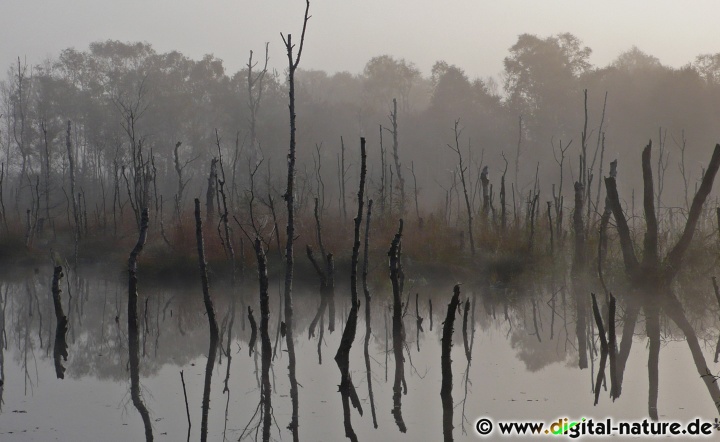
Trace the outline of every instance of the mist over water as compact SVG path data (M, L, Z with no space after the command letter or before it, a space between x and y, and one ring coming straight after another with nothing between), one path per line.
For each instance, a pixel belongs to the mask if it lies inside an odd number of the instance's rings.
M720 247L720 203L713 183L720 168L720 55L700 45L682 66L628 43L611 56L593 56L593 32L536 27L481 42L486 46L504 45L494 56L501 73L479 76L478 66L448 49L427 60L438 46L429 43L422 53L400 51L404 24L391 27L398 38L367 52L336 44L356 56L342 68L315 69L318 51L330 60L327 8L337 8L330 28L344 23L346 8L306 3L293 21L264 19L269 10L259 7L254 23L283 33L228 58L180 51L154 40L97 38L91 43L58 49L39 63L18 56L0 80L0 440L279 440L457 440L474 438L477 418L520 421L595 418L711 421L720 411L717 365L720 360L718 262ZM239 6L234 4L214 26L218 32ZM430 7L414 16L418 26L434 16ZM420 48L435 31L428 31L412 45ZM520 19L535 9L529 5L515 12ZM214 5L194 18L215 14ZM407 12L396 4L389 15ZM498 9L489 5L483 20ZM381 33L367 35L370 45Z
M638 326L632 353L627 364L622 395L614 402L603 388L598 406L593 406L593 369L578 370L572 301L567 285L548 281L503 288L464 287L461 296L476 304L466 331L473 335L472 360L468 371L463 348L462 313L457 316L453 338L452 359L455 439L473 438L475 418L553 420L560 416L626 419L642 419L647 411L646 336ZM56 379L51 348L55 329L49 299L48 268L24 281L4 282L2 288L7 349L3 350L2 436L4 440L131 440L143 438L143 423L130 402L127 366L127 331L123 321L125 304L123 283L94 277L81 277L80 288L67 304L70 329L66 378ZM353 414L352 425L360 440L380 436L385 440L442 438L440 337L453 286L430 284L413 288L419 293L419 313L425 320L417 352L413 304L405 319L407 346L405 350L407 394L402 396L402 410L408 433L399 432L392 414L393 358L385 366L385 314L392 302L391 292L375 289L369 348L378 428L372 424L362 345L355 345L350 355L350 371L365 414ZM149 409L157 439L184 440L188 432L180 370L184 372L192 424L191 440L198 439L201 401L208 333L198 284L192 289L149 289L141 299L140 317L148 317L140 329L142 394ZM301 287L296 293L298 381L302 384L300 410L301 436L309 440L342 440L345 436L336 367L331 358L340 343L341 332L325 333L320 348L325 357L321 365L317 358L318 337L307 338L307 328L321 302L317 290ZM685 343L676 328L664 326L659 407L661 418L682 421L701 416L710 421L715 408L697 375ZM233 341L226 438L237 439L254 414L259 398L259 357L248 355L249 325L243 330L237 317ZM284 370L288 357L279 347L271 374L274 418L282 428L290 419L289 384ZM228 356L222 355L213 377L208 440L222 440L227 393L222 391ZM700 326L707 360L713 357L717 323L716 315L705 313L691 319ZM215 292L219 320L223 320L230 306L227 290L218 288ZM338 310L344 318L351 308L346 283L338 287ZM434 330L429 330L428 298L433 298ZM280 308L277 295L270 296L273 315ZM364 339L364 321L359 319L357 340ZM240 287L245 296L255 291L253 283ZM255 312L260 310L256 297L249 303ZM272 319L270 327L273 342L277 319ZM504 303L509 303L507 320L503 315ZM597 371L598 354L590 356ZM534 320L538 323L540 338L535 335ZM552 317L553 298L556 311L554 323ZM27 368L27 394L23 379ZM273 437L279 436L273 423Z

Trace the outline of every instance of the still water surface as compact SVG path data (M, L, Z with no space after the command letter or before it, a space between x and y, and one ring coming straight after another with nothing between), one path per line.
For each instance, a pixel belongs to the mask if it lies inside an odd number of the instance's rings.
M3 387L0 417L0 441L135 441L144 439L143 423L130 398L127 329L127 285L120 277L105 278L91 274L63 278L62 303L69 320L67 369L64 380L57 377L53 357L55 324L50 287L52 268L6 280L0 288L6 346L1 353ZM600 349L596 330L587 327L595 349L587 369L579 370L574 305L567 282L519 287L462 287L461 300L472 300L468 330L472 356L469 368L462 340L462 311L456 315L452 361L455 440L475 440L474 423L479 418L555 421L558 417L644 419L648 412L647 340L642 317L638 320L633 345L624 376L622 395L613 402L605 390L595 407L593 390ZM365 336L364 305L360 309L357 334L350 356L351 373L364 413L351 409L352 425L360 440L441 440L443 435L441 398L440 339L453 285L406 284L410 304L404 317L407 394L402 396L402 412L408 433L401 433L391 413L394 366L391 330L392 295L388 288L373 290L370 356L378 429L373 428L363 349ZM174 289L143 286L141 281L139 309L141 320L141 390L151 415L156 440L179 441L188 439L188 425L180 371L184 372L191 422L190 440L199 440L202 392L209 335L199 282ZM330 334L325 314L321 364L318 355L319 331L310 339L307 330L320 303L316 287L296 287L294 291L300 432L301 441L345 441L339 370L334 360L349 307L349 290L341 286L336 289L336 328ZM232 338L228 392L224 392L228 356L223 354L213 373L208 440L237 440L248 424L254 429L258 422L253 418L259 401L259 356L249 354L250 327L242 302L237 302ZM663 318L658 410L661 419L686 421L698 417L711 422L717 412L696 368L683 335ZM272 372L273 438L289 440L290 404L286 354L283 339L276 340L280 286L271 282L271 340L278 346ZM712 368L718 329L716 315L707 309L707 316L692 318L707 361ZM228 288L211 287L218 318L222 322L230 309ZM251 279L237 291L253 309L259 324L257 286ZM417 334L415 297L416 292L423 331ZM429 298L433 301L433 327L430 331ZM618 309L618 341L621 333L622 308Z

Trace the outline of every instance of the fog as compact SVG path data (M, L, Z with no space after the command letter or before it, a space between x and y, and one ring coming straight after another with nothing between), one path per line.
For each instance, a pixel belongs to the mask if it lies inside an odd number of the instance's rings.
M295 442L306 427L317 441L341 419L337 403L325 399L339 391L345 436L357 441L352 419L365 435L362 406L367 385L373 424L378 429L372 387L376 382L383 437L415 431L441 431L426 400L440 388L443 438L453 440L473 416L524 410L499 404L527 394L534 414L581 403L579 370L589 369L597 406L605 378L614 405L625 379L625 401L639 383L648 383L647 415L653 420L684 406L688 399L657 400L669 367L706 388L714 414L720 410L720 390L708 364L717 318L705 316L720 299L716 278L718 194L711 189L720 166L720 49L712 47L713 36L687 30L711 29L717 7L687 11L667 1L651 9L603 5L454 2L428 7L404 1L357 5L306 1L254 5L222 1L207 5L151 3L0 6L0 28L13 37L0 40L0 184L0 314L0 403L18 404L41 383L37 354L53 346L54 375L130 380L130 396L148 440L178 421L157 423L181 401L159 406L140 382L167 379L165 364L188 369L190 396L180 372L191 440L189 397L199 399L201 353L208 349L202 393L201 441L219 436L218 397L227 394L223 433L258 434L261 422L264 442L284 432L272 417L283 416ZM494 380L488 362L514 385L501 396L478 384L484 400L465 409L473 369L482 383ZM230 400L231 359L245 352L254 359L256 390L249 370L242 375L243 398ZM259 394L258 411L243 430L226 426L248 402L248 393ZM321 366L323 345L334 348L340 384L315 368L315 345ZM210 343L178 357L161 354L161 340L186 349L201 337L207 321ZM363 314L365 376L356 376L359 350L358 319ZM212 381L217 358L227 363L223 392ZM288 358L289 402L283 373L273 369L279 342L279 359ZM494 336L509 344L509 362L494 357ZM689 347L679 359L669 341L680 332ZM647 354L640 382L628 357ZM552 371L547 393L526 389ZM471 365L476 325L480 325L478 363ZM465 384L461 409L453 392L453 382ZM555 391L562 382L577 399L569 402ZM530 382L514 373L516 365L537 375ZM613 409L631 418L642 404ZM259 320L262 359L258 368L256 307ZM461 328L466 365L458 359ZM388 365L393 359L392 412ZM362 250L362 313L358 286ZM164 395L171 390L163 381L155 385ZM385 385L379 372L384 354ZM32 273L19 284L8 281ZM10 363L5 383L5 352Z
M471 77L498 76L503 69L502 59L521 33L529 33L544 36L570 31L595 50L590 59L596 65L607 65L621 52L635 45L659 58L662 63L676 68L688 63L699 53L714 53L719 51L714 25L719 6L711 0L694 1L691 5L672 1L655 1L651 8L642 3L629 3L617 0L578 2L567 0L540 3L515 0L498 2L454 1L447 3L369 0L361 3L319 0L312 3L312 18L304 67L332 72L360 72L366 61L376 55L386 53L413 61L426 76L436 60L443 59L463 67ZM148 41L160 52L177 50L196 60L209 52L222 59L230 71L241 70L248 50L260 48L266 42L272 42L271 55L274 67L283 68L284 57L279 32L298 32L304 5L302 1L280 0L269 2L219 0L207 3L162 0L121 2L78 0L65 4L40 0L4 0L0 6L0 65L7 66L19 55L34 65L68 47L82 50L95 40Z
M590 200L597 201L599 175L608 171L610 160L619 159L619 188L629 207L634 190L640 188L640 151L651 139L654 143L653 159L659 207L686 208L719 134L717 128L720 58L705 24L716 6L695 4L689 11L672 2L659 2L650 11L633 4L622 10L606 3L581 5L566 1L543 6L514 1L483 5L471 1L419 8L417 4L366 2L362 8L321 1L312 5L305 49L297 75L298 153L301 202L318 196L324 209L341 211L354 192L349 184L357 181L360 136L368 138L370 197L394 198L404 191L408 208L417 202L419 218L443 209L447 218L461 214L459 158L448 146L460 145L473 208L480 205L480 173L486 165L496 202L503 170L517 211L530 188L538 188L541 201L553 201L552 188L567 190L577 178L584 126L592 180ZM253 184L260 195L282 193L282 172L289 139L287 64L280 33L300 33L303 2L279 2L262 5L222 2L201 6L160 2L103 5L81 1L73 8L5 2L0 26L8 36L21 25L29 37L1 39L0 58L7 70L2 83L0 142L6 180L2 191L18 218L46 192L47 218L59 217L67 200L68 178L66 122L71 120L78 186L91 208L107 217L108 198L122 199L122 168L129 165L131 144L126 129L127 110L136 105L135 131L155 160L157 193L170 207L179 191L173 146L181 142L177 157L188 185L179 206L184 209L188 199L203 194L211 158L218 156L218 136L232 190L232 206L237 209L250 186L249 173L261 159ZM255 76L264 68L267 42L267 75L249 90L246 67L252 50ZM398 164L394 163L391 124L392 100L397 99ZM33 191L33 182L42 176L46 183ZM380 133L384 134L385 158L381 158ZM258 101L251 111L250 94Z

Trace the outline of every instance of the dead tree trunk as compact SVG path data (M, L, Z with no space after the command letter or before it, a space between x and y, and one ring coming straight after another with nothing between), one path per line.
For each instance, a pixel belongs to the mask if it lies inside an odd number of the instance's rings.
M393 291L393 321L392 325L393 347L393 352L395 360L395 374L393 388L393 408L392 413L400 431L404 434L407 430L402 416L401 403L402 386L405 378L404 373L404 362L403 349L405 334L402 319L402 272L400 260L400 251L402 235L403 223L401 218L398 231L391 244L391 247L388 253L390 269L390 275Z
M211 386L211 378L216 356L219 337L218 325L212 300L210 296L207 269L207 264L205 260L204 244L202 230L202 223L200 211L200 201L196 197L195 204L196 239L203 294L203 299L209 324L210 336L210 343L205 373L205 378L202 403L201 441L206 442L207 438L208 424L208 416Z
M366 173L366 141L364 137L361 137L361 159L360 180L358 192L358 207L357 214L354 220L354 237L352 254L351 259L351 279L350 284L352 301L353 305L359 304L357 286L357 268L359 259L360 243L360 233L362 222Z
M272 422L271 390L270 377L271 357L272 349L269 334L269 319L270 313L268 287L267 264L266 259L261 240L257 237L254 243L254 247L258 264L258 275L260 290L260 324L261 346L262 359L261 366L261 375L262 379L261 388L261 403L263 410L263 441L266 442L270 440L270 433Z
M134 405L140 414L144 423L146 442L153 441L152 425L148 411L140 395L139 370L139 344L138 321L137 303L138 299L137 282L137 260L146 242L149 221L148 208L143 208L141 215L140 231L138 240L130 255L128 263L129 280L128 295L128 332L129 360L131 380L131 398Z
M284 301L284 310L286 329L286 340L289 359L289 369L290 391L292 410L291 422L288 426L293 436L293 442L299 442L298 409L299 405L296 372L296 361L293 337L293 310L292 287L294 260L293 255L293 244L295 232L294 218L295 214L295 202L294 198L295 186L296 140L295 89L295 73L298 67L304 43L305 32L309 18L309 0L306 0L306 6L300 44L298 48L297 55L293 57L294 47L291 34L288 34L287 39L283 37L288 59L289 106L290 126L290 142L288 158L287 188L284 197L287 204L288 215L286 232L287 236L286 243L286 255Z
M706 172L703 176L700 186L693 200L685 227L681 237L661 263L657 251L657 222L654 211L654 199L650 161L650 143L643 151L644 206L647 223L647 230L644 242L645 251L642 264L638 263L632 243L628 226L621 207L614 176L605 179L608 197L617 226L626 270L633 288L639 292L646 315L647 334L650 340L649 371L650 382L649 411L653 419L658 417L657 406L658 364L660 340L659 319L659 311L660 307L681 329L685 335L698 371L705 381L709 394L720 412L720 389L707 375L709 371L697 339L695 332L685 316L682 306L670 290L670 285L682 264L682 259L690 244L705 201L709 194L720 164L720 144L716 145ZM624 369L623 349L621 344L620 363ZM622 369L618 367L618 377L622 376Z
M455 285L450 303L448 307L448 311L443 326L443 332L441 341L441 370L442 374L441 393L440 391L443 411L443 431L444 441L449 442L453 441L453 410L452 387L453 384L451 352L452 348L452 337L454 326L455 316L459 306L460 285Z
M369 344L372 333L371 328L371 301L372 297L368 287L367 281L369 262L369 249L370 227L373 201L371 198L368 203L364 243L364 251L362 279L365 303L365 315L366 331L364 343L364 354L369 395L374 428L378 428L372 386L372 380L369 350Z

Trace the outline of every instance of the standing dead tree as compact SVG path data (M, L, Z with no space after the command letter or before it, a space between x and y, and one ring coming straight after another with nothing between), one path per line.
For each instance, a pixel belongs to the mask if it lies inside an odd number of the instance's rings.
M607 251L607 229L612 212L611 204L609 199L606 195L605 203L605 207L600 221L598 247L598 275L601 283L607 295L608 290L605 284L602 269L603 264ZM609 176L613 178L617 177L617 160L613 160L610 164Z
M207 264L205 259L204 244L202 230L202 223L200 211L200 201L196 197L195 204L196 238L199 264L203 294L203 299L209 324L210 336L210 342L207 363L205 373L205 378L202 403L201 438L201 442L206 442L207 438L209 405L210 399L211 379L217 351L219 336L218 325L212 300L210 296L207 269Z
M358 210L354 222L354 237L351 261L351 308L335 359L341 374L340 392L342 399L346 437L353 441L357 441L350 419L349 403L352 399L353 406L362 414L362 408L350 376L349 367L349 361L350 351L355 338L359 305L357 286L357 270L359 258L360 242L360 234L363 210L366 172L366 151L365 140L364 136L361 140L361 160L360 181L358 193Z
M144 423L146 442L153 441L152 425L147 407L145 405L140 395L139 370L139 340L137 303L138 299L137 282L137 260L146 242L149 222L148 208L143 208L141 215L140 231L137 243L131 252L128 262L129 283L128 288L128 334L129 360L131 380L131 396L133 404L140 414Z
M471 206L466 184L465 175L465 171L468 169L464 165L461 151L459 143L459 139L462 129L459 129L459 120L455 120L454 129L455 146L447 144L448 147L458 155L458 167L460 172L460 176L468 215L468 233L471 251L471 255L475 258L475 248L473 232L473 211Z
M290 125L290 144L288 158L287 188L284 197L287 206L286 251L286 264L284 298L284 309L286 329L286 340L289 359L289 369L290 391L292 406L292 417L288 428L292 433L294 442L299 442L298 419L298 396L295 353L293 337L293 312L292 291L293 269L294 264L293 257L293 244L295 233L294 219L295 215L295 196L296 130L295 97L295 73L299 64L304 44L305 33L310 16L308 15L310 4L309 0L306 0L306 6L300 43L295 58L293 54L294 46L292 42L292 35L288 34L287 39L281 34L287 52L288 62L289 103Z
M360 241L360 233L362 222L362 218L364 201L365 183L367 167L366 166L366 141L363 136L361 139L361 160L360 181L358 193L358 209L357 214L354 220L354 237L352 254L351 259L351 279L350 284L352 301L353 305L359 304L357 286L357 268L359 259Z

